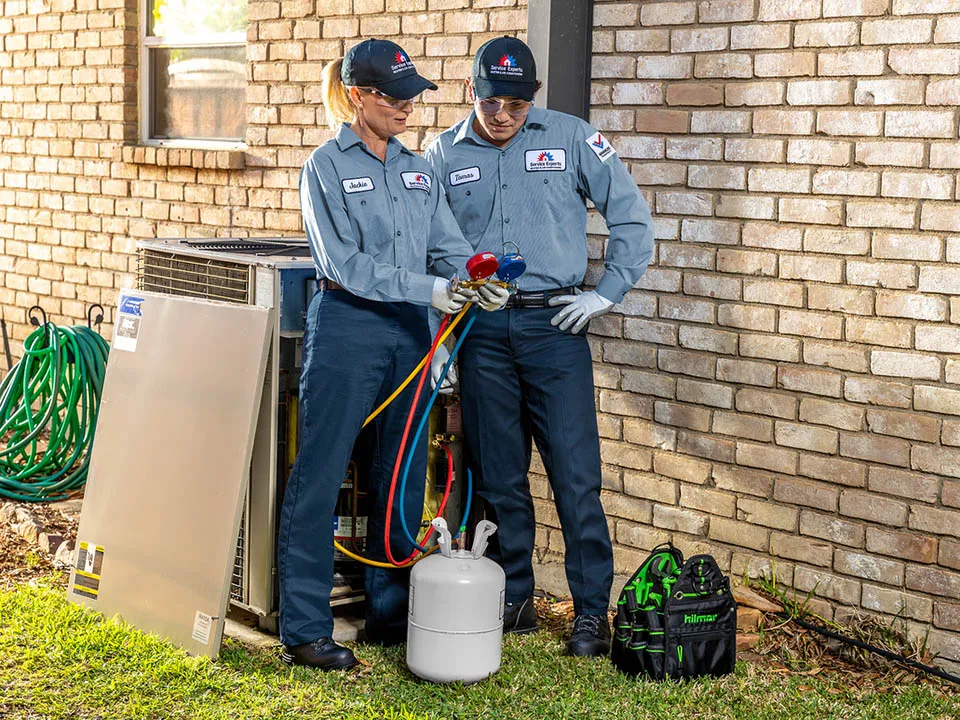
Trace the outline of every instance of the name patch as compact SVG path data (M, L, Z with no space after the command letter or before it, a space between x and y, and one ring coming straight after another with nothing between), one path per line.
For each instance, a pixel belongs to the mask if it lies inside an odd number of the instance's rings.
M407 189L416 189L429 193L431 188L431 176L425 173L411 172L401 172L401 178L404 185Z
M363 192L372 191L375 187L371 177L359 177L357 178L344 179L341 181L344 192L349 194Z
M477 182L482 178L479 166L474 166L452 171L449 175L449 185L454 186L468 183Z
M564 149L544 149L540 150L529 150L525 152L525 168L528 172L551 171L562 171L566 169L566 158Z
M600 160L604 162L617 153L615 150L601 133L597 132L587 137L586 141L591 150L595 153Z

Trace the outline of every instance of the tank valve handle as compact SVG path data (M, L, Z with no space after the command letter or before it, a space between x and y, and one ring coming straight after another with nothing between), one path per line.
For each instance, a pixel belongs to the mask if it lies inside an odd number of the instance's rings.
M472 550L472 554L475 559L479 559L483 556L488 544L488 538L497 531L497 525L489 520L484 520L477 524L475 531L475 538Z
M432 525L438 534L437 542L444 557L452 557L452 545L451 534L447 526L445 519L441 517L433 518Z

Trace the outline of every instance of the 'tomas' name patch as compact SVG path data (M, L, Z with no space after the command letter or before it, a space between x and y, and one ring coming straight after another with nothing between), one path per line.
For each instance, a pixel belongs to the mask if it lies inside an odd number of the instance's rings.
M464 168L450 172L449 177L449 185L454 186L479 181L481 178L481 171L477 165L472 167Z
M344 179L341 181L344 192L349 194L363 192L372 191L375 187L371 177L359 177L357 178Z
M525 151L525 168L528 172L551 171L564 171L566 168L566 154L564 149L555 148L553 149L531 150Z
M414 189L423 191L429 193L431 188L431 176L425 173L411 172L401 172L401 178L404 185L407 189Z

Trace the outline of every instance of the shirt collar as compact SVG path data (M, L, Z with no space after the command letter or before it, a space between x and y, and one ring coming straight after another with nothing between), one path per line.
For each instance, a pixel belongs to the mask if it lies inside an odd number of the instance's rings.
M463 122L454 137L453 144L455 145L464 140L469 139L475 143L490 145L480 137L473 128L475 117L476 119L476 111L472 110L470 114ZM546 110L536 107L532 107L529 112L523 126L519 132L524 132L529 128L545 129L547 126L547 114Z
M351 129L348 123L342 123L337 132L336 137L336 141L341 151L344 152L348 149L359 144L366 152L366 147L363 143L362 139ZM388 143L386 157L388 160L401 153L405 153L411 155L415 154L407 148L399 141L394 137L390 137Z

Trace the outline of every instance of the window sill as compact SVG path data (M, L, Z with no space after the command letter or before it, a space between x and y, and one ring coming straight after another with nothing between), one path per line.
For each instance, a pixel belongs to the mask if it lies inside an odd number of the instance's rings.
M240 149L223 150L180 148L167 148L144 145L125 145L119 147L115 154L114 160L126 163L174 167L189 167L197 169L213 169L230 170L243 169L245 165L245 151Z

